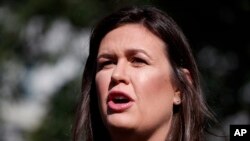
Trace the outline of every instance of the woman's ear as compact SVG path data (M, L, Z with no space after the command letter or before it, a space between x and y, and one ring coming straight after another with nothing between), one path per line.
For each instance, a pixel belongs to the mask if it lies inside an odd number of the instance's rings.
M174 94L174 100L173 101L174 105L178 105L181 104L181 93L179 89L177 89Z
M189 70L185 68L181 68L180 71L181 74L182 72L182 76L185 77L185 78L188 82L189 83L192 85L193 83L193 81ZM182 95L181 97L182 93L181 90L178 88L176 88L174 96L174 105L178 105L181 104L182 100L181 102L182 97L181 99Z
M184 76L188 81L190 84L193 84L193 81L189 70L185 68L182 68L180 69Z

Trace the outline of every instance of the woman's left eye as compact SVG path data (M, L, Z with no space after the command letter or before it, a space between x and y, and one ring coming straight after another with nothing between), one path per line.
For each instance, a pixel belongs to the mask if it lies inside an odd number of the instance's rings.
M130 61L132 61L130 62L137 66L139 66L147 64L147 63L144 59L136 57L133 57L133 59L132 57Z

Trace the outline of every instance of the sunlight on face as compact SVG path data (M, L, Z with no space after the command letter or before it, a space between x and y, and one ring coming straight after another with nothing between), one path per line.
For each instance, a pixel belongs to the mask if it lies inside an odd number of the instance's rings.
M103 120L105 124L111 133L120 130L132 130L135 132L143 134L150 133L161 134L161 132L167 133L170 126L173 113L173 107L174 101L180 99L179 93L175 88L171 82L171 73L172 69L165 51L166 45L163 41L152 33L142 25L138 24L126 24L111 31L104 37L100 44L97 60L98 68L95 79L98 93L99 102L99 106Z

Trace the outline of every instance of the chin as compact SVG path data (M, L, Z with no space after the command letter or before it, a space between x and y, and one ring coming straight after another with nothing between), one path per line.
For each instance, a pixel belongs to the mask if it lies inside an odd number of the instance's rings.
M106 120L106 124L108 128L112 129L116 129L117 131L117 129L128 130L132 130L134 129L136 124L135 123L135 117L132 117L123 113L122 114L120 113L114 113L116 114L111 114L107 116Z

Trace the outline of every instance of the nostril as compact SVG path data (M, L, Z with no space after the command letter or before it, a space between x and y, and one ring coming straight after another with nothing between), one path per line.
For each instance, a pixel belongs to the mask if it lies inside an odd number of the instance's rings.
M110 85L113 86L115 86L121 83L128 84L128 80L125 78L116 79L112 78L111 81Z
M126 62L124 61L119 61L113 69L112 72L113 70L111 77L111 81L113 82L111 82L113 86L118 84L121 83L127 84L129 83L128 74L128 67L126 66Z
M125 74L123 75L112 75L111 80L111 84L114 85L121 83L129 84L128 83L128 79L126 75Z

